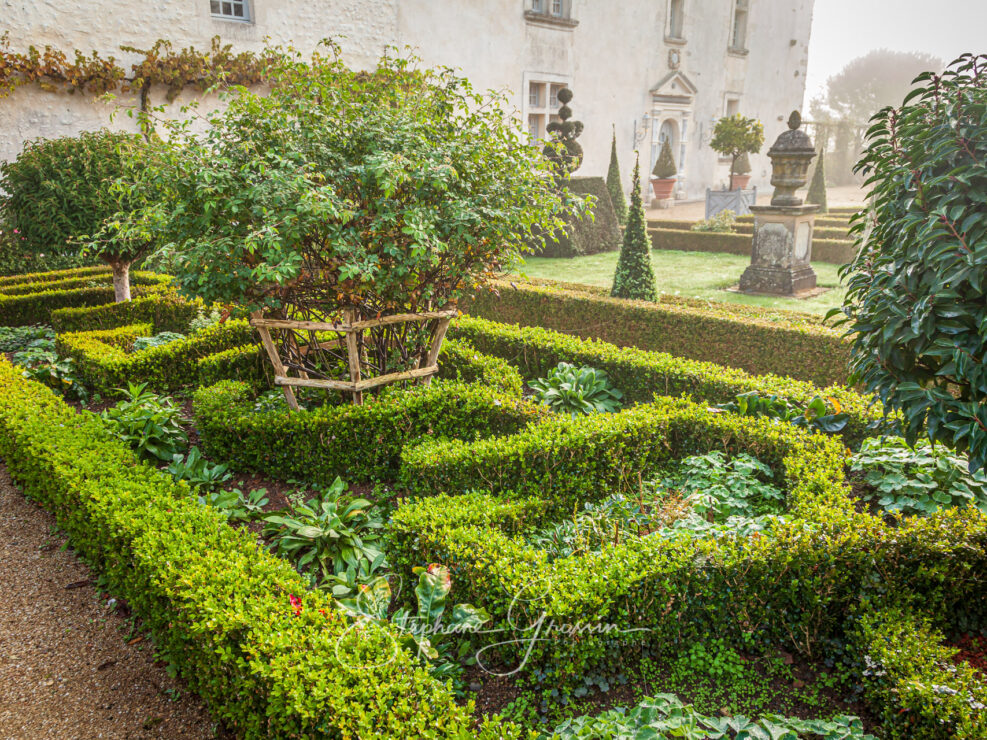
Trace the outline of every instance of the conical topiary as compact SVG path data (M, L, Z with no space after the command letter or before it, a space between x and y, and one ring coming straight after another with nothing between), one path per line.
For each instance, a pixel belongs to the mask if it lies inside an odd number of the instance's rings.
M733 174L740 175L745 175L750 173L752 169L748 153L744 152L739 156L737 157L733 164Z
M814 173L807 194L806 203L820 205L818 213L828 213L824 151L821 149Z
M652 173L656 178L663 179L668 179L675 178L677 174L677 169L668 139L664 139L659 155Z
M619 222L622 226L626 224L628 215L628 209L626 200L622 185L620 172L617 155L615 129L613 133L611 154L606 183L611 199L613 207Z
M638 155L635 163L628 220L623 236L623 242L615 273L611 296L619 298L658 301L658 293L650 255L650 244L646 227L646 220L642 202L640 186L640 164Z

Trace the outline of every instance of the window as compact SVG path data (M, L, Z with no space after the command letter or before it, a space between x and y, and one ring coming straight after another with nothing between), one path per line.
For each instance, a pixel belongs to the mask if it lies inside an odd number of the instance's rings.
M668 37L678 39L683 38L684 16L684 0L670 0L669 7Z
M740 103L739 99L735 98L727 98L725 106L725 116L731 116L736 115L739 111L739 107Z
M746 50L747 38L747 29L749 9L749 0L735 0L735 5L730 47L733 50L741 51Z
M546 0L532 0L531 7L532 12L539 13L545 13L545 4Z
M233 20L248 21L250 20L248 0L211 0L210 5L211 13L214 17Z
M560 91L567 86L562 83L552 83L540 81L529 81L528 86L528 101L527 112L528 132L534 139L543 139L547 137L547 125L552 122L557 122L561 120L557 114L561 106L558 96Z
M563 16L564 10L564 5L563 0L551 0L551 14L554 16L559 17Z
M558 19L565 19L567 20L571 18L571 4L572 0L527 0L527 6L531 9L526 12Z

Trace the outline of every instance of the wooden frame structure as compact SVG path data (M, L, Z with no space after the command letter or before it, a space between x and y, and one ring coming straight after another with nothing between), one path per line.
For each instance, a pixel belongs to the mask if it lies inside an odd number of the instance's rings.
M362 404L364 391L388 384L410 380L418 380L427 385L438 371L437 359L451 320L460 313L456 308L430 312L398 314L359 321L357 309L349 308L343 311L344 323L264 318L261 311L252 312L250 323L257 331L274 370L274 383L282 388L289 408L299 410L293 387L321 388L352 393L353 404ZM362 378L361 364L360 335L365 330L389 325L437 320L426 357L421 358L418 367L404 371L389 373L373 378ZM271 330L287 330L295 332L309 332L313 345L303 345L297 349L301 355L306 355L311 346L325 347L345 345L348 360L349 380L338 380L323 378L311 378L305 370L299 368L297 377L291 377L271 335ZM318 344L314 332L334 332L342 334L342 338Z

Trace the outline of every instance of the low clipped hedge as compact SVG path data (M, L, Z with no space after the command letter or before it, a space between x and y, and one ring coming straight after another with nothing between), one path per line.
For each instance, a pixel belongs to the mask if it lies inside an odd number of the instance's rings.
M526 461L510 438L486 439L469 445L429 443L405 452L407 480L419 479L419 490L431 494L399 508L389 523L390 561L406 573L421 558L447 564L454 573L455 598L484 606L492 614L504 669L526 660L522 671L550 687L573 687L605 665L630 661L644 652L673 654L714 634L744 651L783 648L816 658L846 643L858 609L891 593L914 593L927 609L983 625L987 607L981 596L987 585L987 518L972 507L891 523L854 509L844 477L845 452L839 441L780 424L715 412L684 400L664 399L631 413L650 411L660 457L669 460L717 449L733 454L746 451L768 463L787 492L789 517L758 536L695 536L682 532L620 541L591 553L552 560L522 539L527 529L556 519L574 495L600 499L615 489L577 491L554 477L547 486L539 463ZM575 625L605 625L606 631L584 630L574 640L569 628ZM595 452L604 456L608 442L602 425ZM559 626L532 636L532 624ZM655 460L642 460L641 475L647 475ZM462 493L489 484L494 492ZM624 442L616 436L608 443L617 451ZM541 477L541 489L526 484ZM534 427L517 436L531 436Z
M193 409L202 447L208 456L227 462L238 469L256 471L279 479L302 479L329 484L338 475L352 482L395 480L397 476L401 449L411 441L426 436L441 438L472 438L516 432L549 412L516 396L475 384L441 381L407 389L391 388L365 400L364 405L343 404L293 412L285 410L254 412L255 388L245 382L225 381L199 390L194 394Z
M966 663L956 664L953 659L957 649L944 646L942 633L933 627L930 620L910 610L893 608L865 615L856 629L856 648L867 656L868 663L863 683L869 699L880 715L891 740L910 740L914 738L926 738L930 740L977 740L987 737L987 681Z
M120 327L106 330L64 333L57 336L56 346L59 356L72 359L81 378L91 389L107 397L118 396L117 389L125 388L129 382L144 382L157 392L172 391L195 382L198 376L198 361L203 358L234 347L253 343L253 332L247 321L230 321L203 330L187 337L167 344L135 352L129 351L137 337L152 335L157 328L148 323Z
M270 388L273 383L273 373L263 348L252 344L246 344L200 358L197 362L197 370L198 386L203 387L214 385L225 380L234 380L243 382L254 388Z
M95 278L100 277L110 278L112 274L111 268L106 265L73 268L43 272L25 273L14 275L0 276L0 292L4 291L7 287L19 284L53 282L74 278L83 277Z
M755 391L763 395L779 395L797 404L804 404L818 394L835 401L850 418L842 436L848 445L857 446L865 437L874 435L873 427L883 417L880 408L869 399L845 387L831 386L823 389L806 382L772 375L754 376L741 370L634 348L622 348L606 342L587 340L536 327L519 327L465 315L453 325L453 337L469 341L479 352L503 358L519 369L526 379L543 377L560 362L588 365L606 372L615 386L622 391L627 401L647 403L655 396L688 396L705 403L718 404L733 400L738 394ZM578 315L574 308L569 314L571 318Z
M677 229L659 228L649 228L648 232L653 249L658 250L712 252L750 256L752 249L752 236L747 234L739 234L708 232L694 232ZM849 263L855 255L854 243L845 239L828 239L812 238L812 261L832 263L840 265Z
M491 288L478 293L466 308L471 315L505 323L541 327L590 339L600 339L621 346L628 346L738 368L756 375L774 374L811 382L820 386L847 383L850 346L838 331L823 325L817 317L788 311L774 311L756 307L736 307L680 298L668 297L657 303L616 299L587 287L578 289L565 284L538 284L498 281Z
M187 301L173 291L169 291L120 303L111 303L95 306L61 308L51 312L51 324L56 334L64 333L112 329L136 323L149 322L155 327L156 332L168 332L188 333L191 320L197 316L202 304L197 301Z
M848 234L848 223L841 227L827 226L816 226L813 230L813 239L847 241L852 241ZM660 229L686 231L691 231L695 222L657 219L648 219L648 229ZM734 224L734 234L746 234L749 238L753 233L753 222L744 221ZM703 232L707 233L718 233L716 232Z
M486 724L481 730L474 726L471 704L458 706L449 688L437 682L398 642L391 629L368 623L356 630L323 593L308 590L304 579L287 563L262 550L248 531L231 528L215 510L198 504L188 488L137 459L134 453L108 434L94 415L75 412L44 386L23 379L19 370L0 358L0 455L24 493L54 514L77 552L102 574L108 590L125 600L153 636L158 652L176 666L189 687L204 698L213 716L243 738L420 737L424 738L517 737L517 729ZM289 594L302 598L298 615L289 601Z
M87 287L83 283L102 277L98 273L91 277L83 278L70 278L59 281L47 280L30 283L16 283L9 286L12 293L6 293L0 285L0 325L15 326L50 323L52 310L68 307L93 306L114 302L114 288L108 281L105 286ZM165 289L170 281L170 277L148 272L136 271L131 273L132 293L138 297L155 293ZM60 285L69 286L60 289Z

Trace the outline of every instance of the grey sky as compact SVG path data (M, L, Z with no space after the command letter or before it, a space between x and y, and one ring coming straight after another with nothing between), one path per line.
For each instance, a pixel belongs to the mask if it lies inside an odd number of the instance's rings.
M806 102L823 90L828 77L840 71L847 62L876 48L886 48L898 51L919 51L933 54L944 59L947 63L964 52L987 53L987 0L815 0L815 6L808 64Z

